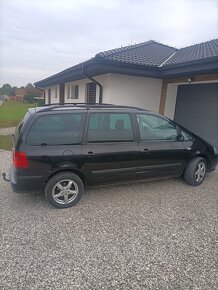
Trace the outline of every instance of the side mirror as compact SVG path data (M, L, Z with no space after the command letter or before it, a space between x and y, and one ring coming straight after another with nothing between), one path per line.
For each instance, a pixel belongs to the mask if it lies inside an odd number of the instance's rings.
M181 133L177 135L177 140L181 142L185 141L184 140L184 137Z
M184 140L184 136L182 135L180 127L177 126L176 128L177 130L177 140L181 142L185 141Z

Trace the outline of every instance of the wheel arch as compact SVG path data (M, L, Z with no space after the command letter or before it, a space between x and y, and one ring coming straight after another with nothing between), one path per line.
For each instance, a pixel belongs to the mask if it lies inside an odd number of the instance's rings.
M66 169L60 169L56 171L49 175L45 181L46 184L48 181L49 180L54 176L57 174L67 172L73 173L77 175L82 181L84 185L84 187L87 187L88 182L87 181L87 180L83 174L81 172L74 169L69 169L70 168Z
M200 157L205 159L206 161L207 168L207 172L210 172L211 170L211 163L210 159L207 154L201 153L197 154L196 155L192 157L192 159L196 157Z

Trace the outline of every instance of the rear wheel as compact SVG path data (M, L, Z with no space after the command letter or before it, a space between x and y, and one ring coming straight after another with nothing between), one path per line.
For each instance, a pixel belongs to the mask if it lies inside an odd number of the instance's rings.
M187 183L191 185L196 186L200 185L204 180L206 176L207 168L207 164L205 159L201 157L196 157L192 159L187 166L184 173L184 179Z
M84 186L82 181L79 176L73 173L69 172L62 172L64 173L59 173L53 176L48 182L45 189L45 193L46 197L50 204L51 204L55 207L60 208L67 208L72 206L78 202L82 195L84 191Z

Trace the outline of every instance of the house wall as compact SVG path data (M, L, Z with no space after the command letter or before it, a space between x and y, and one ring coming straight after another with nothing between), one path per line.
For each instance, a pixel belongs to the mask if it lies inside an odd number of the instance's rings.
M51 89L51 103L59 103L60 91L60 86L58 85L54 85L54 86L43 88L43 89L45 92L45 104L48 104L48 90ZM57 98L55 98L55 91L57 88Z
M81 79L83 80L79 80L65 83L65 103L82 103L86 102L86 84L92 81L88 79ZM53 86L44 88L45 94L46 95L45 99L45 103L48 104L48 93L49 87L51 90L51 103L58 103L59 101L60 94L59 89L60 85L57 85ZM104 96L107 100L110 89L109 88L110 74L103 74L105 75L96 76L95 79L100 82L103 86L104 90ZM72 98L67 98L67 87L70 85L78 85L79 87L79 95L78 99ZM96 102L100 101L99 100L99 88L97 85L96 92ZM55 88L58 88L58 96L56 99L55 96Z
M159 108L160 96L162 80L142 77L124 75L116 74L103 74L105 75L96 76L95 79L100 82L103 86L103 103L109 103L113 104L122 105L136 106L157 112ZM65 84L65 103L81 103L86 102L86 84L91 80L87 79L80 80L69 82ZM67 87L70 85L79 85L79 99L67 99ZM55 103L59 102L59 86L52 86L51 89L51 103ZM50 88L45 88L46 94L46 103L48 103L48 89ZM58 98L55 98L55 88L58 87ZM97 94L96 102L98 102L99 92L99 88L97 85Z
M108 96L104 96L104 102L112 103L114 104L136 106L153 111L158 112L159 108L162 80L158 79L149 78L133 76L124 75L116 74L110 74L110 84Z
M65 99L65 103L82 103L86 102L86 84L92 81L88 79L88 78L86 79L85 79L69 82L65 84ZM105 74L103 75L102 75L94 77L94 79L101 83L103 86L103 93L105 98L108 98L109 88L110 74ZM70 85L78 85L79 87L79 98L77 99L69 99L66 97L67 95L67 87ZM98 104L99 100L99 88L97 85L96 90L96 101Z

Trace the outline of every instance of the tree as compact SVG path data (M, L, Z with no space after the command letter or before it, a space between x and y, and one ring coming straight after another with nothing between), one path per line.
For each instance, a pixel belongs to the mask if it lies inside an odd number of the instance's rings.
M13 90L10 84L6 83L8 84L3 84L3 85L0 89L0 95L11 95L13 92Z
M28 89L33 89L34 88L33 84L29 83L26 85L27 90Z
M11 91L11 95L16 95L16 90L19 89L15 86L13 86Z

